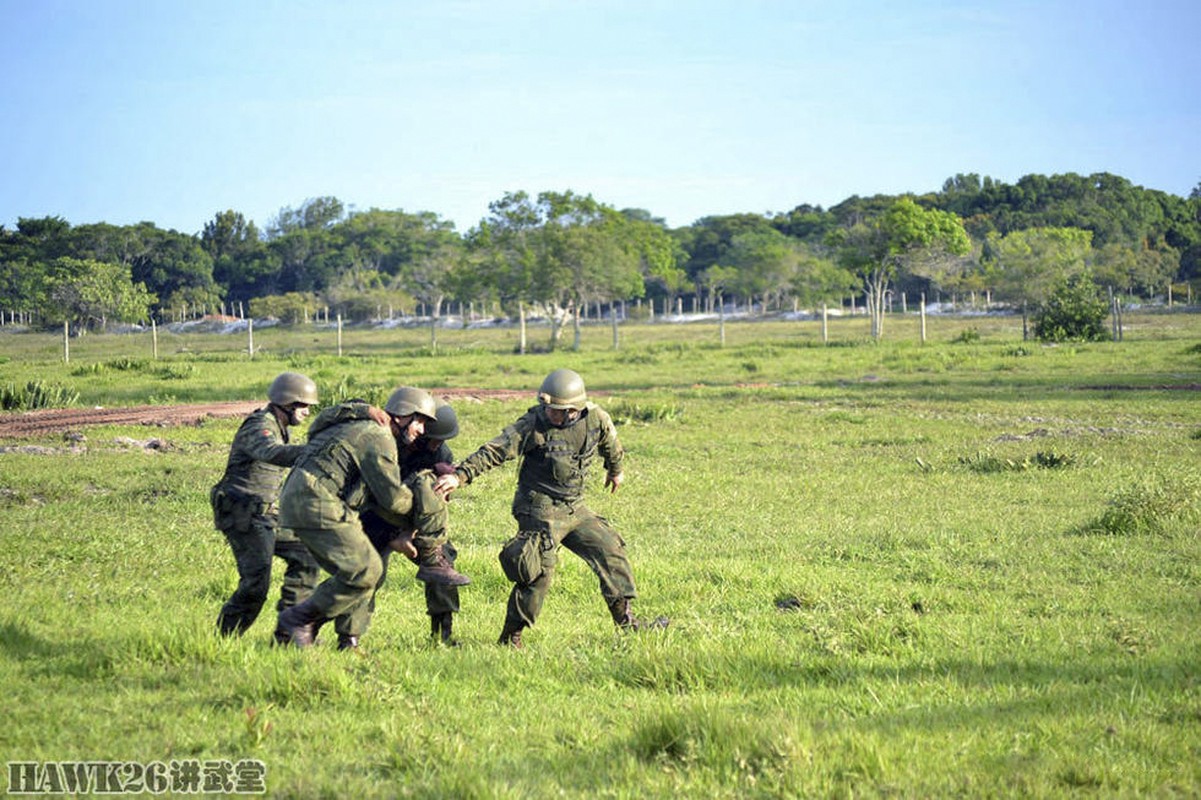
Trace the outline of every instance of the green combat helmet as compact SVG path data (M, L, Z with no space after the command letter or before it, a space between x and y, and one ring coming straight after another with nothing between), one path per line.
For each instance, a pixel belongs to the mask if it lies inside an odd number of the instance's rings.
M554 371L547 376L542 383L538 393L539 403L553 409L567 409L582 410L586 407L587 399L584 382L579 374L571 370L562 368Z
M438 400L434 421L425 425L425 438L444 441L457 437L459 431L457 416L450 404Z
M267 395L270 402L278 406L285 407L295 403L302 403L310 406L318 404L317 388L315 382L306 376L293 372L284 372L277 376L270 385Z
M387 401L384 410L392 416L401 417L418 414L430 420L436 420L436 402L431 394L425 391L414 387L400 387L394 391Z

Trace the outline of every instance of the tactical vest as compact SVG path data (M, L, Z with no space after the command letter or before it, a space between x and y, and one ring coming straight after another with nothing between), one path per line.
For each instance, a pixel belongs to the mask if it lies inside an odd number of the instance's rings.
M268 407L256 411L247 418L240 427L233 442L224 474L218 485L233 499L244 502L252 501L270 505L278 498L280 487L288 467L274 464L254 457L252 448L262 443L264 429L270 431L280 445L289 445L288 429L280 425L273 412Z
M550 425L541 413L535 414L535 425L524 440L521 452L522 462L519 474L519 492L537 491L558 500L574 502L582 499L587 472L595 456L602 431L598 416L584 411L576 422L568 427L558 428Z

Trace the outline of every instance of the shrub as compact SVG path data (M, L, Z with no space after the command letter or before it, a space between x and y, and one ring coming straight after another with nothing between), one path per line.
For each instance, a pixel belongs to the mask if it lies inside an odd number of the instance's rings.
M1088 271L1069 277L1054 290L1046 302L1036 309L1034 316L1034 334L1039 340L1056 342L1069 341L1102 341L1110 338L1104 322L1109 312L1107 303Z

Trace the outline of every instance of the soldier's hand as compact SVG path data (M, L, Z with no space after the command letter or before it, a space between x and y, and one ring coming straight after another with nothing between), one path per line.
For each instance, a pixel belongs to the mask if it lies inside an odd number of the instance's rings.
M410 559L415 559L418 552L413 541L414 531L410 530L402 533L390 541L388 545L390 549Z
M615 493L623 481L623 473L618 473L616 474L607 474L605 481L605 487L610 489L610 493Z
M436 480L433 486L434 492L440 496L445 498L461 485L461 481L455 473L451 472L450 474L442 475Z
M368 413L372 420L385 427L389 427L391 423L391 416L385 411L371 404L368 409Z

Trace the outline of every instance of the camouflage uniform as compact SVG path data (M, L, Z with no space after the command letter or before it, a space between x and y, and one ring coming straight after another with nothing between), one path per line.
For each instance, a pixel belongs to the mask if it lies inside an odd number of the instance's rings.
M453 566L457 552L447 539L448 516L446 501L432 490L435 477L431 467L440 461L452 464L450 448L444 445L432 454L423 448L408 452L401 457L400 475L413 496L412 510L401 527L390 523L373 508L366 509L360 516L364 531L380 556L382 569L376 592L382 586L386 578L391 551L389 543L408 529L414 530L413 541L420 554L441 545L447 561ZM457 586L430 582L424 582L427 613L432 617L459 612L459 594ZM339 617L335 625L340 636L352 635L352 630L361 625L351 619ZM374 610L375 598L374 591L370 601L359 613L369 616Z
M287 427L281 424L270 406L254 412L245 419L234 438L223 477L210 491L215 527L225 535L234 556L239 576L238 586L220 610L217 627L224 634L241 634L253 624L266 600L270 587L273 554L285 560L286 568L277 611L281 611L306 599L312 592L320 577L319 567L303 543L287 529L279 527L276 503L286 468L292 465L303 450L302 445L290 445Z
M553 578L559 544L582 558L597 575L601 594L615 619L628 613L628 601L636 596L632 571L621 536L604 518L591 512L583 503L584 482L594 457L599 453L609 476L621 474L624 452L609 414L589 401L574 424L556 428L548 422L544 406L535 406L457 466L455 475L466 484L481 474L512 459L521 458L517 490L511 509L518 526L517 541L536 540L541 556L541 574L529 581L515 580L507 605L505 631L517 631L536 622Z
M320 584L305 605L323 621L344 615L350 621L345 632L348 636L361 637L369 624L371 599L384 571L380 556L363 530L358 512L369 505L390 524L401 527L412 508L413 494L400 480L396 441L389 429L372 420L367 404L345 403L325 410L310 424L309 443L286 480L280 497L281 523L292 528L331 577Z

